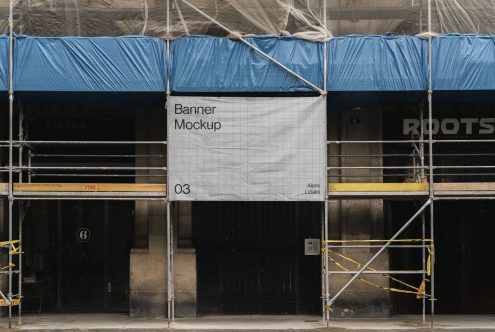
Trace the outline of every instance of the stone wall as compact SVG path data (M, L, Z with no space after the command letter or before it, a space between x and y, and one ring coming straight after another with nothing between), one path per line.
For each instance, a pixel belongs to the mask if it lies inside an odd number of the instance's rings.
M329 204L328 214L329 222L329 239L349 240L382 239L385 233L383 214L383 200L331 200ZM330 140L382 140L382 128L381 109L354 109L349 111L329 113L328 124L328 135ZM390 312L390 297L388 293L357 280L345 291L333 305L333 315L344 317L388 317ZM329 155L343 155L336 158L329 158L329 165L336 166L382 166L382 159L378 157L344 157L348 155L367 155L380 154L382 150L381 144L342 144L329 146ZM330 177L329 182L382 182L381 170L357 169L341 170L341 177ZM342 254L364 264L379 249L341 249ZM330 294L335 294L350 279L350 275L332 275L330 279ZM387 251L373 263L373 268L380 270L387 270L389 263ZM387 286L389 280L378 276L366 275L366 279ZM356 266L347 262L343 264L350 269L357 270ZM339 170L333 170L330 175L339 175ZM330 268L340 270L337 266L331 263Z
M136 201L135 206L135 245L131 251L130 264L130 316L135 317L150 317L167 316L167 256L166 201ZM194 317L196 313L196 257L191 238L191 204L186 202L172 204L171 216L174 232L175 306L176 317ZM166 115L163 109L149 109L136 112L136 140L165 140L166 124ZM144 155L166 155L166 146L152 146L138 146L135 154ZM164 159L153 157L136 158L136 167L155 167L164 165ZM165 177L137 177L139 183L165 183ZM140 171L140 175L147 174L162 175L159 171Z

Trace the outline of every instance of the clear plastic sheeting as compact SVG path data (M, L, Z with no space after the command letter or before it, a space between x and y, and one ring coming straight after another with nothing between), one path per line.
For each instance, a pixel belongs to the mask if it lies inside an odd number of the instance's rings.
M446 33L462 33L467 34L471 33L480 34L495 34L495 0L433 0L432 5L435 9L432 21L437 28L437 32Z
M495 90L495 36L465 35L447 35L434 38L432 47L433 89L437 91L441 90L445 91L490 90Z
M97 38L75 37L52 38L19 36L15 41L14 75L16 91L93 92L164 92L166 88L166 77L167 73L164 41L156 38L138 37L101 37Z
M369 35L397 34L402 35L415 35L427 31L428 25L428 17L427 13L428 7L428 0L327 0L327 25L329 29L334 36L342 36L352 34Z
M193 36L177 40L172 43L170 80L172 91L179 92L278 92L313 91L305 83L248 47L241 43L224 38L201 36ZM312 83L319 87L323 87L323 57L322 44L298 39L293 37L278 37L259 36L247 38L248 42L257 47Z
M324 27L322 1L314 0L169 0L169 23L167 27L167 0L16 0L14 9L15 31L19 34L26 34L38 36L99 36L142 35L166 38L176 38L188 35L201 35L227 36L232 33L243 35L293 35L306 39L321 40L330 36ZM228 29L221 28L219 23Z
M427 42L416 37L406 36L348 36L335 38L330 41L327 48L328 68L328 91L425 91L427 87Z
M370 35L391 33L396 34L414 35L428 31L428 0L326 0L326 14L324 8L325 0L167 0L104 0L14 0L14 31L18 34L41 36L107 36L140 35L164 38L177 38L188 35L232 36L265 35L290 35L309 40L322 40L331 36L354 34ZM432 32L443 33L462 33L495 34L495 0L430 0L432 11ZM9 9L9 0L0 0L0 27L6 32ZM167 2L169 6L169 16L167 16Z

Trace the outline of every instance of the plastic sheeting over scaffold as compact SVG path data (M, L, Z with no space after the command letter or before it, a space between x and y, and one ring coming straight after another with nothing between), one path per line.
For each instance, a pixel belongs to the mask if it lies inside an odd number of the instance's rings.
M327 49L328 64L327 68L328 86L328 91L425 91L428 85L427 78L427 42L416 37L406 36L348 36L335 38L329 41Z
M166 73L165 43L161 39L144 37L100 37L96 38L76 37L48 38L20 36L15 39L14 82L15 91L46 91L95 92L162 92L166 90Z
M302 81L279 67L274 63L247 46L240 42L224 38L201 36L193 36L176 40L172 43L171 70L171 87L173 92L279 92L312 91L312 89ZM319 87L323 87L323 62L322 43L311 42L291 37L276 37L258 36L246 40L260 49L307 80Z
M8 63L9 63L8 57L9 49L9 38L6 36L0 36L0 91L9 91L9 67Z
M387 33L413 35L428 31L428 3L431 3L431 24L433 32L444 33L462 33L495 34L495 0L344 0L241 0L67 0L63 1L45 0L12 0L14 7L14 33L37 36L109 36L140 35L174 39L189 35L227 36L231 33L239 35L291 35L310 40L321 40L330 36L341 36L353 34L381 35ZM0 0L0 28L6 33L9 7L9 0ZM207 15L220 24L215 23L202 14ZM225 26L229 31L221 28L219 24ZM167 29L167 16L169 19L169 29Z
M446 35L437 37L433 39L432 55L432 63L433 91L462 91L485 90L495 90L495 36L463 35Z
M54 38L18 36L15 40L14 77L14 91L121 92L154 92L165 93L168 74L173 92L217 92L221 93L242 92L299 92L312 91L309 86L241 42L217 37L191 36L171 42L171 68L167 68L165 41L159 39L144 37L72 37ZM330 39L327 49L327 87L330 92L353 92L426 91L428 74L427 53L427 41L411 36L350 36ZM448 91L495 90L495 76L493 70L495 63L495 36L448 35L433 38L433 89ZM248 42L252 43L317 86L323 88L323 44L289 37L275 37L260 36L249 38ZM8 38L4 35L0 40L0 91L8 91Z

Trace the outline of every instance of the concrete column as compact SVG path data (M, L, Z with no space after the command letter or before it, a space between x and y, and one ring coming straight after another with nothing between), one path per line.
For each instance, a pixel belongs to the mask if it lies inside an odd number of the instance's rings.
M151 317L166 316L167 310L167 254L166 203L161 201L137 201L135 207L135 226L136 242L135 247L131 250L130 265L130 316L135 317ZM171 217L175 232L174 236L175 304L176 317L194 317L196 313L196 255L192 247L191 230L191 203L184 202L172 204ZM165 112L162 108L143 111L138 111L136 115L136 140L165 140L166 124ZM156 157L137 158L136 165L145 167L149 166L153 167L166 165L165 159ZM136 149L136 154L166 155L166 147L158 146L142 146ZM166 180L164 176L158 177L143 177L136 180L142 183L164 183ZM164 174L157 171L144 171L139 174L157 175Z
M383 239L385 235L383 215L383 200L342 200L329 202L329 233L330 239L361 239ZM345 317L388 317L390 312L390 297L389 293L357 279L339 298L333 305L334 315ZM331 115L334 124L329 130L329 139L354 140L382 140L382 124L381 109L354 109ZM345 144L330 148L329 154L335 153L345 156L340 158L331 158L330 165L339 166L382 166L382 158L370 156L382 153L382 144ZM382 170L354 169L352 170L342 170L341 182L383 182ZM340 252L358 262L364 264L378 250L372 249L342 249ZM335 294L352 276L346 275L335 275L330 278L331 294ZM388 255L385 251L382 256L373 263L372 267L379 270L387 270L389 265ZM384 286L388 286L388 279L378 276L367 275L363 278ZM338 259L343 265L352 270L358 270L357 265ZM330 264L331 269L340 270L336 265ZM330 181L338 182L338 178L330 178ZM349 156L351 155L367 155L363 157ZM340 131L335 126L340 126ZM338 172L334 171L332 175Z
M134 223L135 243L130 254L130 317L153 317L166 316L167 310L167 277L166 232L166 203L159 201L135 201L135 219ZM164 111L157 109L136 110L135 132L136 140L146 140L161 139L165 132L165 126ZM136 158L136 167L148 167L153 159L149 157ZM136 154L143 155L150 155L151 147L139 144L136 148ZM144 183L151 182L149 177L137 177L135 182ZM137 171L137 175L148 175L149 171ZM163 119L156 119L163 115Z
M6 223L4 214L6 205L7 199L3 197L0 197L0 241L7 240L6 233L7 230L5 225ZM7 122L6 121L7 117L0 114L0 121L3 121L0 127L0 140L4 140L7 138L5 134L4 126ZM5 274L0 275L0 291L1 289L5 294L7 290L8 281L6 273ZM0 255L0 266L6 266L8 263L7 257L5 249L1 249L2 251ZM8 150L5 148L0 148L0 166L5 166L4 153ZM0 173L0 182L5 182L5 173ZM0 314L2 314L4 310L0 310ZM7 112L2 112L3 115Z
M175 235L177 247L175 254L175 284L176 314L177 317L195 317L197 312L197 282L196 259L196 252L192 245L192 202L177 202L174 216L175 222L175 228L177 231Z
M0 241L6 240L5 234L5 220L4 215L6 198L0 197ZM5 295L7 292L8 282L8 278L6 274L0 274L0 289ZM1 249L2 251L0 257L0 266L2 267L8 265L8 261L7 259L8 255L6 255L6 249ZM5 308L0 308L0 314L3 314Z

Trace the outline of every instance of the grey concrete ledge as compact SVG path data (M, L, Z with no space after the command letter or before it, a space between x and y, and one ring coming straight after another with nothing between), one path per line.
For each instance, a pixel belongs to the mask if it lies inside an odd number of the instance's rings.
M189 319L177 319L175 324L168 328L167 320L163 318L148 319L136 318L131 318L123 314L44 314L40 315L28 315L23 318L23 325L17 325L17 316L13 320L13 328L9 330L7 324L8 320L4 317L0 319L0 331L53 331L76 332L87 331L93 332L130 331L136 332L145 331L165 331L210 332L251 331L258 332L267 331L271 332L286 331L298 332L303 331L333 331L337 332L352 331L376 331L397 332L416 331L414 332L432 331L429 326L421 324L421 316L399 316L388 319L336 319L331 321L329 329L322 323L320 317L310 316L212 316ZM495 315L448 315L446 316L436 316L436 324L433 331L455 331L459 332L476 331L495 331Z

